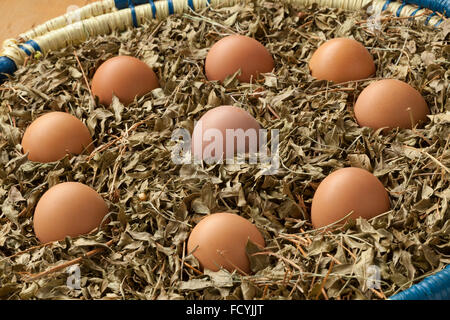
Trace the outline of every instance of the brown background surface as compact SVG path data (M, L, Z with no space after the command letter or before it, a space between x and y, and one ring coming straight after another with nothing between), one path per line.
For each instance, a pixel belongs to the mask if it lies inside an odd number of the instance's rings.
M66 13L69 6L74 5L81 7L95 1L96 0L0 0L0 13L1 17L0 22L0 45L6 38L14 38L20 34L50 19Z

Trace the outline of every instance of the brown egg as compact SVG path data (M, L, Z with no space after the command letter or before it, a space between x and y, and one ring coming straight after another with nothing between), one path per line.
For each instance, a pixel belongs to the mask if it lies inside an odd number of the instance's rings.
M328 176L321 182L314 195L312 203L311 214L312 223L315 228L323 227L338 221L346 216L352 211L354 212L340 223L343 223L349 219L355 219L359 217L369 219L390 210L389 196L381 182L371 173L363 169L351 167L336 170Z
M22 139L22 145L24 153L28 153L28 160L43 163L57 161L63 158L68 154L81 154L83 151L92 152L94 148L93 147L91 135L87 127L77 118L67 113L61 112L51 112L36 118L26 130Z
M231 272L235 271L248 274L251 272L249 259L246 253L246 245L249 239L263 249L265 245L264 238L255 225L242 217L235 214L227 213L215 213L204 218L195 226L190 235L188 240L187 249L188 253L192 253L198 260L202 267L214 271L218 271L221 267L226 269Z
M309 67L312 73L312 76L320 80L327 80L336 83L365 79L375 74L375 65L372 56L362 44L355 40L347 38L337 38L328 41L321 45L314 53L309 63Z
M134 101L135 97L140 97L159 87L159 82L157 76L149 66L144 62L136 58L129 56L117 56L106 61L98 68L92 80L92 93L99 98L100 103L104 105L110 105L112 101L113 92L124 105L128 105Z
M222 159L231 159L234 155L258 151L259 141L259 131L261 128L259 124L248 112L241 108L233 106L220 106L206 112L200 119L195 126L192 136L192 153L195 159L202 159L213 162ZM233 139L232 133L235 134Z
M88 233L100 226L103 219L108 212L108 206L100 195L93 189L83 184L75 182L68 182L55 185L46 192L42 196L37 204L34 215L34 230L37 237L42 243L61 240L67 236L74 237Z
M271 72L274 68L274 61L271 54L261 43L254 39L246 36L238 35L231 35L220 40L213 45L207 55L205 63L205 71L207 78L211 81L217 80L224 81L227 76L231 76L241 68L241 75L237 78L242 82L255 82L260 73L266 73Z
M384 127L391 128L411 128L427 121L427 116L430 112L426 102L419 92L408 84L402 81L394 79L385 79L372 83L362 91L357 100L354 107L355 116L359 125L376 129Z

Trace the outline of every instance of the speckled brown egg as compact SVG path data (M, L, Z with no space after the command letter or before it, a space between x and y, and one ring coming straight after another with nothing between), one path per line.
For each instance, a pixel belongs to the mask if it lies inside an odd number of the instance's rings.
M412 128L427 121L427 116L430 112L426 102L420 93L408 84L402 81L394 79L384 79L372 83L362 91L357 100L354 107L354 111L357 122L361 126L370 127L374 129L385 128L389 129L396 128Z
M45 192L38 202L35 210L33 223L36 236L43 243L65 239L65 236L74 237L88 233L100 226L103 219L108 212L108 206L101 196L94 190L88 186L77 182L66 182L55 185Z
M190 235L188 240L187 249L188 253L192 253L200 263L202 267L214 271L224 268L231 272L236 271L247 274L251 272L249 259L246 250L246 245L249 240L261 248L265 247L265 242L262 235L255 225L239 215L228 213L215 213L204 218L195 226Z
M316 50L310 60L309 67L313 77L319 80L327 80L335 83L339 83L369 78L375 74L376 68L372 56L364 46L358 41L348 38L336 38L327 41Z
M21 142L24 154L28 152L28 159L32 161L43 163L57 161L63 158L68 154L80 154L85 151L89 152L93 151L92 137L88 129L81 120L70 114L62 112L51 112L36 118L25 131Z
M93 94L99 98L99 102L104 105L111 105L113 93L125 106L131 104L136 97L140 97L159 87L159 82L157 77L153 70L144 62L134 57L128 56L117 56L106 61L97 69L92 80L91 90Z
M311 212L311 217L312 223L315 228L323 227L338 221L354 211L350 216L340 222L343 223L349 219L355 219L359 217L369 219L381 214L390 210L390 203L388 194L383 185L373 174L366 170L352 167L349 167L336 170L324 179L320 184L313 197Z
M242 74L237 78L242 82L255 82L261 73L266 73L271 72L274 68L274 60L270 53L261 43L254 39L246 36L238 35L232 35L221 39L212 46L207 55L205 62L205 69L206 77L211 81L217 80L224 81L227 76L231 76L240 69Z
M259 131L261 128L258 122L245 110L241 108L233 106L220 106L207 111L196 124L192 136L192 152L195 159L200 159L213 162L223 159L231 159L236 155L251 152L257 152L259 145ZM227 134L227 131L236 135Z

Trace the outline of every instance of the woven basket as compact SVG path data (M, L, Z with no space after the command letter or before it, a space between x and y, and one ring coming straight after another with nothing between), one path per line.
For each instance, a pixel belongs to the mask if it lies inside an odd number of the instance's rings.
M116 31L120 32L143 24L154 19L161 20L171 15L200 10L210 7L215 8L233 5L246 2L242 0L166 0L162 1L140 0L103 0L91 4L51 20L31 30L20 35L15 39L5 40L0 58L0 74L12 75L21 66L28 57L37 54L46 54L73 45L79 44L89 39L102 35L106 35ZM423 15L423 22L433 28L439 28L450 14L450 0L406 0L402 1L380 0L285 0L285 2L297 6L306 6L314 4L325 7L340 8L347 10L358 10L372 6L373 12L387 11L399 17ZM422 285L410 289L414 298L430 296L430 290L444 290L445 294L437 292L434 297L449 298L449 267L444 271ZM0 81L4 81L8 76L0 75ZM411 298L407 295L401 295L398 299Z

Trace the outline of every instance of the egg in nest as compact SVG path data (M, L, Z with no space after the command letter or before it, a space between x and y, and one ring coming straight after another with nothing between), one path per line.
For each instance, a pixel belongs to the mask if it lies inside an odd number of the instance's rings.
M327 41L316 50L309 61L309 67L313 76L319 80L327 80L335 83L339 83L369 78L375 74L376 68L372 56L363 44L353 39L347 38L336 38Z
M223 82L227 77L232 75L239 70L241 70L241 74L237 76L239 81L248 83L259 78L260 74L271 72L274 68L274 60L270 52L257 40L243 35L232 35L221 39L212 46L207 55L205 62L205 70L206 76L211 82L216 80Z
M98 97L101 104L106 105L111 105L113 94L125 105L131 104L134 100L150 92L155 89L160 87L158 78L152 69L144 62L134 57L128 56L117 56L106 61L97 69L93 77L91 87L93 95Z
M50 112L35 119L26 129L21 142L24 153L28 153L28 159L32 161L44 163L56 161L60 160L68 154L80 154L85 151L92 152L94 148L92 138L88 128L84 124L83 122L71 114L63 112Z

